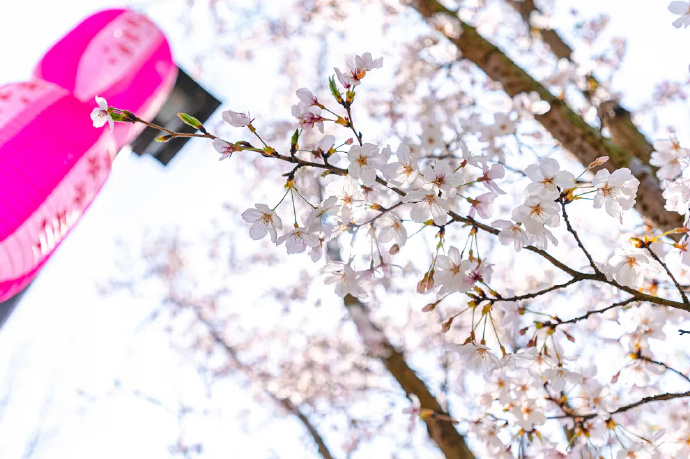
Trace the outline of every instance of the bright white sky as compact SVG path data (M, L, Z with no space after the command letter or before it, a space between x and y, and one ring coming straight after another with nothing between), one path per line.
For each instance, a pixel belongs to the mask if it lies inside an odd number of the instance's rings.
M175 410L179 395L195 392L175 369L179 362L168 349L168 338L160 331L142 334L137 331L151 306L99 296L96 285L114 271L113 260L121 260L116 240L135 247L146 229L180 226L183 234L202 234L219 208L223 196L229 196L242 185L241 176L233 175L230 161L218 164L217 155L206 142L190 142L171 166L165 169L149 158L120 157L102 193L35 282L16 311L0 333L0 458L22 458L37 428L44 428L33 458L103 459L129 457L168 458L167 446L175 440L178 426L167 410ZM616 81L616 88L625 94L627 104L633 107L646 100L656 82L664 78L683 80L687 77L690 55L687 32L671 27L672 17L663 1L632 4L629 0L579 0L576 5L582 10L601 11L602 7L613 16L609 32L629 38L628 56ZM26 0L4 2L0 16L0 84L25 80L46 48L82 19L97 10L122 3L99 0ZM260 429L263 438L281 438L280 458L294 450L294 457L304 457L300 444L303 433L299 425L288 420L278 427L262 425L260 416L222 426L228 437L208 445L207 457L220 457L228 451L238 451L237 457L270 457L271 444L257 446L257 438L243 434L240 424L249 423L248 430ZM179 29L175 28L176 15L165 13L168 8L174 11L184 2L178 0L151 2L156 21L167 31L179 61L189 60L189 47ZM221 89L236 110L251 106L246 94L259 94L259 88L249 86L253 79L237 76L234 90ZM260 410L245 391L228 389L228 405L238 412L242 409ZM153 393L166 404L165 409L127 394L127 388ZM204 84L220 89L228 75L218 75ZM115 379L122 378L124 390L115 388ZM198 422L197 429L219 428ZM566 9L573 2L561 2Z

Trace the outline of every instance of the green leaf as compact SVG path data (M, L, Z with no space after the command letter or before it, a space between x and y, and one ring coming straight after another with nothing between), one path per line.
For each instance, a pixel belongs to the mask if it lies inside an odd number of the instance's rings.
M198 130L201 126L202 128L202 123L198 120L190 115L183 113L178 113L178 117L186 124Z

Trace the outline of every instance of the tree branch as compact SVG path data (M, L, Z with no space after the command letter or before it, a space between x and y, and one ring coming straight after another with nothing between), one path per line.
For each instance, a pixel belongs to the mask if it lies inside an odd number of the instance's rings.
M474 459L474 456L467 446L463 437L455 428L448 415L426 385L408 365L403 354L394 348L387 339L381 329L371 320L367 307L355 297L348 295L344 298L344 303L357 327L359 334L375 356L380 359L390 373L406 393L416 395L420 402L421 408L430 410L435 414L441 416L431 416L423 418L430 436L442 451L447 459Z
M279 397L265 387L262 387L263 392L270 398L289 412L298 418L307 430L318 448L318 450L323 459L334 459L323 438L307 416L293 403L287 398L283 398ZM254 373L253 369L240 360L235 349L229 345L211 322L205 318L198 307L191 306L198 320L205 325L213 341L216 345L224 350L228 358L236 365L249 375ZM179 304L184 304L182 302L172 299Z
M638 129L632 121L629 112L616 101L607 101L597 106L592 99L591 95L587 90L583 92L588 101L596 107L603 125L608 128L614 141L621 147L626 149L642 161L644 165L649 165L650 154L655 148ZM572 63L572 49L554 29L536 29L543 41L547 44L558 59L566 59ZM516 10L530 29L530 17L533 12L541 13L532 0L508 0L507 3ZM594 76L590 76L596 86L598 82Z
M647 166L631 151L625 150L610 140L603 137L597 130L590 126L563 101L553 95L496 47L479 34L475 28L460 20L455 13L435 0L412 0L411 6L419 12L425 20L430 21L437 15L442 15L457 23L462 32L459 36L445 35L455 45L465 58L473 62L493 80L502 84L505 92L512 97L523 92L537 92L542 100L547 101L552 108L546 113L535 117L553 137L557 140L583 164L588 165L600 156L608 156L609 160L605 165L610 171L627 166L640 181L637 197L636 207L641 214L663 230L667 230L682 226L683 222L679 214L664 210L665 202L658 182L651 168Z

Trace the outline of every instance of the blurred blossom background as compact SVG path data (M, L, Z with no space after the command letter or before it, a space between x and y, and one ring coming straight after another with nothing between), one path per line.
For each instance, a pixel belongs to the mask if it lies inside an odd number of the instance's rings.
M285 399L313 421L337 457L441 458L421 425L409 431L409 416L402 411L411 404L377 361L370 359L332 286L323 286L322 263L313 264L305 254L289 257L266 239L252 242L240 213L258 202L275 202L283 193L285 167L242 152L222 162L208 140L192 139L166 168L149 156L140 157L123 150L115 160L110 178L88 211L36 279L0 332L0 459L167 457L236 458L321 458L312 437ZM223 103L205 127L229 140L249 139L248 133L222 122L221 110L249 111L261 135L277 148L287 151L296 123L290 112L297 88L306 87L325 98L328 94L327 78L351 56L367 52L384 57L384 68L371 72L358 92L355 117L366 139L395 148L403 138L418 139L424 118L434 111L427 103L474 76L461 65L453 67L454 54L428 37L434 35L415 12L394 1L255 0L162 0L129 3L98 0L28 0L4 4L0 9L0 83L25 81L45 50L88 15L105 8L126 6L147 15L167 34L177 64ZM587 42L586 25L604 15L607 23L589 46L573 47L591 55L613 48L625 49L614 69L602 66L596 70L637 114L647 132L661 132L671 124L688 126L687 105L673 102L662 112L651 109L661 83L673 80L685 92L690 58L682 30L674 29L665 3L632 5L622 0L543 1L552 15L548 21L576 46ZM459 382L458 369L443 369L449 343L462 341L460 333L439 337L440 318L418 312L426 301L393 284L389 298L375 311L396 345L406 348L413 366L445 401L462 385L483 384L480 377ZM464 2L482 10L481 22L500 45L529 48L530 35L520 31L518 17L499 0ZM513 51L527 67L544 56ZM495 108L505 102L489 93L478 105ZM614 222L592 225L592 232L604 238ZM224 335L234 353L218 348L212 333ZM524 266L526 283L538 278L539 267ZM687 131L678 131L678 139L688 142ZM55 120L69 130L70 120ZM453 69L444 77L442 63ZM456 407L457 416L471 415Z

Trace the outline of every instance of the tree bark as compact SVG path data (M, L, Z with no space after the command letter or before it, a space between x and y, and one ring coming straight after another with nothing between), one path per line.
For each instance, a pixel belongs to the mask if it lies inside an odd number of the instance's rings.
M665 202L653 169L636 155L633 151L627 150L601 135L596 129L590 126L563 101L553 95L496 47L479 34L476 29L458 18L456 13L450 10L435 0L412 0L411 5L428 21L437 15L443 15L457 22L462 32L459 36L446 36L466 58L471 61L496 82L501 83L505 92L512 97L523 92L536 91L543 100L549 102L551 109L546 113L535 117L554 138L558 141L584 165L588 165L600 156L608 156L609 160L604 166L611 171L627 166L640 181L635 207L653 225L663 230L673 229L683 225L683 219L679 214L666 211L664 207Z
M406 393L417 395L422 408L430 410L444 418L450 418L426 385L408 365L403 354L394 348L386 338L382 331L371 319L366 305L351 295L347 295L344 299L344 303L357 327L359 333L365 343L369 343L373 354L382 361L386 368ZM424 418L429 435L442 451L447 459L474 459L474 456L467 446L463 437L455 428L451 421L430 416ZM372 335L375 335L375 342L372 344Z
M597 105L593 103L589 93L585 90L585 97L596 106L603 127L608 128L613 141L621 147L627 150L642 161L644 165L649 165L650 154L655 150L653 146L634 124L628 111L616 101L607 101ZM572 62L572 49L554 29L536 29L540 36L558 59L565 59ZM508 4L519 13L526 25L531 28L529 18L533 12L541 13L532 0L508 0ZM590 78L598 85L596 78L592 74Z

